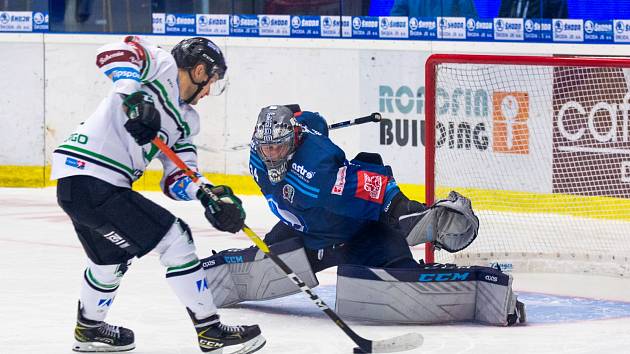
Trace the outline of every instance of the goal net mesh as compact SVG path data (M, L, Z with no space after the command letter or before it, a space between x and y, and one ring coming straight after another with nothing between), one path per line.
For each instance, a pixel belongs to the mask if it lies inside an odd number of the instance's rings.
M484 64L443 64L436 65L435 118L436 122L434 190L436 200L446 197L450 190L456 190L470 198L480 221L479 236L468 249L453 255L443 251L436 252L436 261L463 264L499 264L504 268L523 271L580 272L625 275L630 267L630 142L629 134L630 90L630 70L619 67L548 66Z

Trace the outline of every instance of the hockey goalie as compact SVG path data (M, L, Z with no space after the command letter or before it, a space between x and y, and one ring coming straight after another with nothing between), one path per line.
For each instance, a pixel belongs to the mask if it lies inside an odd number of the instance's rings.
M497 269L485 267L458 267L454 265L425 264L414 260L409 246L430 242L437 248L452 252L460 251L472 243L477 235L479 222L468 199L454 191L445 199L428 206L406 197L396 184L391 167L384 164L379 154L361 152L348 162L344 152L328 138L328 127L324 118L317 113L300 110L298 105L276 105L263 108L258 116L251 143L249 170L279 221L265 236L264 240L275 254L279 255L309 287L318 285L315 273L337 265L336 311L345 318L386 323L442 323L460 321L474 321L494 325L509 325L525 322L524 306L511 291L512 277ZM244 301L265 300L289 295L300 291L259 249L251 248L225 250L201 260L211 287L215 302L220 308Z

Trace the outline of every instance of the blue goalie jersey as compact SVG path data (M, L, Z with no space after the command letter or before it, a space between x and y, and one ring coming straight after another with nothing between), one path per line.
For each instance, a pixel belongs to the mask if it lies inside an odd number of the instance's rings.
M325 121L319 114L311 112L301 112L297 120L304 126L301 143L287 167L288 172L281 182L274 184L269 181L266 167L253 149L250 152L250 171L265 197L273 213L285 223L302 233L305 246L310 249L321 249L350 240L358 234L369 222L378 220L383 209L399 191L390 167L356 160L348 161L343 151L327 137L328 129Z

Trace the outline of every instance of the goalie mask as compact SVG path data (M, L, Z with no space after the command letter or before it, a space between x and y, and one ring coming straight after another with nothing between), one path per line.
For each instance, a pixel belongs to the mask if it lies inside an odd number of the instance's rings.
M269 180L274 184L283 180L287 172L288 161L291 159L296 150L300 140L301 134L301 127L297 122L291 110L284 106L274 106L264 107L259 114L252 140L252 145L258 156L264 163L267 169Z

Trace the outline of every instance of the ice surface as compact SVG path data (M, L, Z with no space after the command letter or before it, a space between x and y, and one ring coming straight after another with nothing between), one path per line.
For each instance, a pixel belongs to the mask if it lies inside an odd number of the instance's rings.
M56 204L53 188L40 189L0 189L0 354L43 353L71 353L77 299L85 258L68 219ZM621 353L630 350L630 280L617 278L552 274L515 274L515 288L528 307L530 324L523 327L504 328L470 324L458 324L427 326L384 326L349 322L355 331L366 338L382 339L410 332L421 332L425 338L424 346L415 353ZM109 323L125 325L135 331L137 346L133 353L171 354L198 353L193 329L185 311L165 282L163 269L154 253L134 262L125 277L108 318ZM291 297L264 302L242 304L234 308L220 310L223 321L229 324L258 323L268 341L267 346L259 353L352 353L353 343L301 293ZM249 246L250 242L244 234L230 235L214 231L204 219L201 207L196 202L173 202L157 192L143 193L191 224L200 257L208 255L210 250ZM262 236L275 222L262 197L244 197L250 227ZM330 305L334 305L335 269L331 269L317 275L322 285L314 290Z

